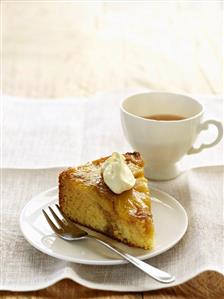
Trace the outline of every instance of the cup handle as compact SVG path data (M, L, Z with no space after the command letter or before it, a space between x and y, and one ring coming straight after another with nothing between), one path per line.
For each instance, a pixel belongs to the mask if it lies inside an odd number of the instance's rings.
M219 143L223 136L223 127L221 122L214 120L208 120L201 124L201 125L199 129L199 132L203 130L207 130L210 124L211 125L217 126L216 127L218 131L218 134L215 140L211 143L207 144L203 144L198 148L191 147L187 154L193 154L201 152L204 149L212 147L218 143Z

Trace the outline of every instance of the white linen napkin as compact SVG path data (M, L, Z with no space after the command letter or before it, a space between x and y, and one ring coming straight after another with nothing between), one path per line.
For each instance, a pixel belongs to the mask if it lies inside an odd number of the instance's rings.
M1 172L3 193L1 199L1 226L0 231L1 237L0 250L1 254L0 277L0 289L19 291L40 289L46 287L63 278L70 278L88 287L107 290L128 291L142 291L167 287L152 280L131 265L111 266L90 266L68 263L45 255L30 246L24 239L18 226L20 212L24 205L36 194L57 184L57 177L60 170L52 167L73 166L109 154L114 151L125 152L131 150L122 133L119 116L119 102L128 95L134 93L125 91L106 94L99 94L94 97L86 99L79 98L73 99L50 100L46 99L40 100L15 98L7 96L3 97L3 125L2 132L3 136L2 163L3 170ZM176 246L165 253L147 261L173 274L178 278L173 285L178 284L206 270L223 271L224 262L221 251L224 245L222 241L223 227L222 215L223 167L219 165L223 162L222 149L222 143L197 155L186 156L181 163L187 168L194 168L181 175L177 179L166 182L150 183L152 185L173 195L185 208L189 217L189 227L185 236ZM221 97L210 97L194 96L204 105L206 113L205 118L221 119L222 103ZM205 139L211 140L216 137L216 131L211 128L199 138L198 143Z

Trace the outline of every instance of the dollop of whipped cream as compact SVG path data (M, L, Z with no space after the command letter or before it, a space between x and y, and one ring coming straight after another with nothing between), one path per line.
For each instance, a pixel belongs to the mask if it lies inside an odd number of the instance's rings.
M105 184L110 188L110 190L117 194L120 194L125 191L129 190L135 185L135 181L136 181L131 171L127 165L125 161L125 158L120 154L116 152L114 152L110 158L109 158L103 163L102 168L102 173Z

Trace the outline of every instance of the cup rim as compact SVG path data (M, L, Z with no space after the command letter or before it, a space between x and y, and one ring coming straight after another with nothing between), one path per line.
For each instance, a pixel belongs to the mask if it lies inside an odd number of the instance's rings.
M151 122L156 123L167 123L171 124L175 123L186 122L190 120L194 119L200 116L204 113L204 108L202 104L198 101L190 96L186 94L177 93L173 92L153 91L150 91L152 92L147 92L135 93L127 97L123 100L121 101L120 106L120 110L125 113L132 117L139 119L140 119L143 121ZM134 96L152 94L166 94L172 95L183 96L195 102L200 105L201 109L202 110L198 113L190 117L185 118L180 120L174 120L170 121L164 120L159 120L161 121L151 119L147 119L127 111L123 106L124 102L130 98Z

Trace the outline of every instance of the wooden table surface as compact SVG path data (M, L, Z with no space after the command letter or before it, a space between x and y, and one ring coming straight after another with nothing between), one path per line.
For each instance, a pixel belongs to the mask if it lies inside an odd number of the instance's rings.
M118 3L94 2L90 3L54 1L9 1L1 1L2 31L2 90L4 94L39 98L48 97L52 98L93 95L97 92L136 87L164 90L168 91L207 94L216 94L222 92L221 72L222 68L222 42L221 13L222 5L221 1L196 1L191 2L172 1L139 3L127 2ZM224 281L222 275L207 271L190 281L179 286L158 291L139 293L127 293L107 292L88 289L68 280L64 280L44 290L24 293L1 292L0 297L8 299L41 298L117 298L165 298L204 298L224 298Z

